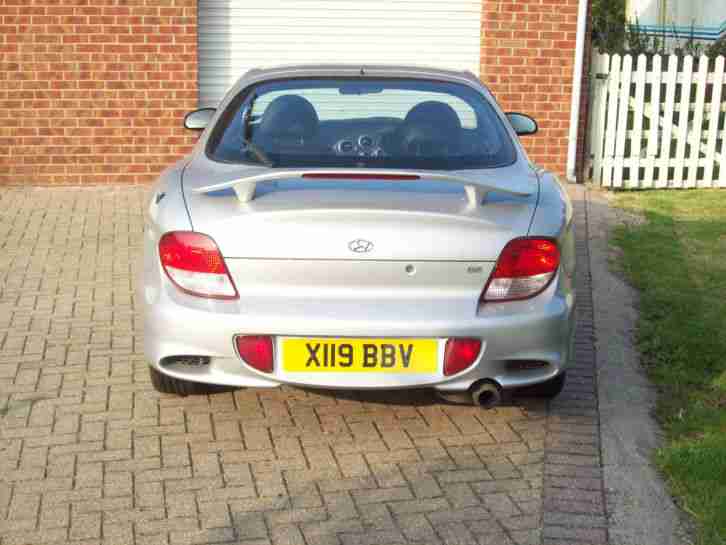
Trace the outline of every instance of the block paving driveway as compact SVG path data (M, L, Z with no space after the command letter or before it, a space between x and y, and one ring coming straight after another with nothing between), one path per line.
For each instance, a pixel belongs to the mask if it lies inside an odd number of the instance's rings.
M580 320L577 333L576 358L565 393L552 403L522 398L494 410L442 404L428 391L378 393L320 392L297 389L241 390L204 397L178 397L158 394L151 388L142 351L142 325L133 287L143 227L144 187L108 187L100 188L0 188L0 544L169 544L212 543L341 545L368 544L605 544L608 540L604 510L592 334L592 313L582 192L574 188L578 229Z

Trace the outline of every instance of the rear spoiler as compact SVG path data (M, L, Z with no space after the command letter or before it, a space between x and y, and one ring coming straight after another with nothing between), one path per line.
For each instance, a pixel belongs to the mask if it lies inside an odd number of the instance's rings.
M254 197L256 184L261 182L283 180L296 178L313 179L391 181L410 181L422 179L460 184L464 187L470 207L477 208L489 192L494 191L520 196L529 196L536 190L531 183L485 179L480 176L469 176L439 171L364 169L349 168L349 169L267 169L263 172L256 171L247 176L224 182L192 189L193 192L202 194L232 188L235 192L239 201L243 203L251 201Z

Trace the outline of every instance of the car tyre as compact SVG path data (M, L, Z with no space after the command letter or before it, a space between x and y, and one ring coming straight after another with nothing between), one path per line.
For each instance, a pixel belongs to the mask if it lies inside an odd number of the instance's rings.
M566 382L566 372L562 372L557 376L542 383L520 389L519 394L528 397L537 397L550 399L554 398L560 394L564 387Z
M150 379L153 386L159 393L174 394L182 396L197 395L205 395L222 391L225 389L219 386L189 381L168 376L149 366Z

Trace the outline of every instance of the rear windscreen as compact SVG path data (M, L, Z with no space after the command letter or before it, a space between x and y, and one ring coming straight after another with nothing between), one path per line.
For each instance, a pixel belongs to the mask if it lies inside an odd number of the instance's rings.
M219 161L284 167L421 168L448 170L472 168L492 168L513 163L516 157L513 144L501 120L488 100L474 89L464 85L426 80L352 79L298 79L264 83L247 90L232 101L213 130L207 151L211 158Z

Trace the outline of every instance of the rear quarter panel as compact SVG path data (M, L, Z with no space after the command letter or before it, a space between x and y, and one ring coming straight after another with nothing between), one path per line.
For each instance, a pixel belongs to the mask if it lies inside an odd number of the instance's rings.
M540 191L539 198L530 229L529 236L543 236L555 238L558 242L561 254L561 266L562 274L559 282L566 282L566 289L573 289L576 266L575 241L573 223L573 208L565 187L558 177L550 172L542 170L538 172L540 180Z
M145 210L142 275L139 280L138 291L146 304L152 304L158 300L163 271L160 266L157 249L159 240L163 233L174 230L191 230L192 226L185 203L182 188L182 173L188 161L187 157L163 171L148 193Z

